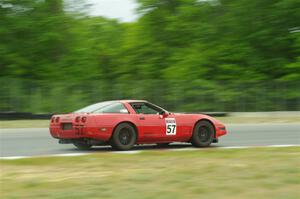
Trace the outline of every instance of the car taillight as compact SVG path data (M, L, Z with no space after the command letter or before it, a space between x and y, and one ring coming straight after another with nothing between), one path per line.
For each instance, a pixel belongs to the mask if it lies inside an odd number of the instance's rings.
M51 120L52 124L55 120L55 117L52 117Z
M57 116L55 120L56 122L57 123L58 123L60 118L58 117Z
M87 119L86 117L82 117L81 120L84 124L85 123Z
M80 122L80 116L79 116L75 118L75 122L78 122L76 123Z

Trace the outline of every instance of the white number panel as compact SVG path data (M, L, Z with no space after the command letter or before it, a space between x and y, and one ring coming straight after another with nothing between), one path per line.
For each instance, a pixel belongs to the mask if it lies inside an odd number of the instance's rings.
M165 119L166 125L166 135L176 135L176 122L175 118L167 118Z

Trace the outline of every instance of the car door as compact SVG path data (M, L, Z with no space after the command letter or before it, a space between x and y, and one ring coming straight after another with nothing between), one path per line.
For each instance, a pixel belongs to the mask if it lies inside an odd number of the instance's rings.
M141 137L141 141L146 142L152 142L171 141L176 140L177 134L177 129L175 117L173 115L165 114L162 113L163 110L151 104L147 103L134 103L136 104L132 104L133 109L135 110L138 115L139 123L139 130Z

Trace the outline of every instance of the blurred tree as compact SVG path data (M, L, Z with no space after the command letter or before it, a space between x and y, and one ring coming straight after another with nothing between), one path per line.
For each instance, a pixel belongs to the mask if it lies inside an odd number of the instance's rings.
M123 98L144 98L176 111L245 111L268 110L295 110L300 108L300 4L299 0L213 0L209 1L191 0L138 0L140 17L138 21L130 23L122 23L104 18L87 16L83 9L69 9L65 7L72 4L71 8L84 8L88 6L82 1L65 2L61 0L0 0L0 77L1 91L0 110L9 110L39 112L57 112L70 111L90 103L105 100Z

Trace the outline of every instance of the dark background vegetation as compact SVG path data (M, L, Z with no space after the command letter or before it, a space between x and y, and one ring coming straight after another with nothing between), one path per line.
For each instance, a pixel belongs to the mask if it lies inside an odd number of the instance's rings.
M73 1L71 5L61 0L0 0L0 91L0 111L67 112L97 101L129 98L150 100L173 111L255 111L300 110L300 0L212 0L208 1L186 0L138 0L140 17L137 22L123 23L116 20L89 16L80 9L67 10L66 6L84 8L84 1Z

